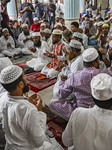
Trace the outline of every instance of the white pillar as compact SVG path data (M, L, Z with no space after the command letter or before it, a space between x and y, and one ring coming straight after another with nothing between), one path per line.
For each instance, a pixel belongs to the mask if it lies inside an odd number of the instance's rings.
M10 19L15 20L17 19L17 13L15 0L11 0L7 5L7 11Z
M109 5L112 9L112 0L109 0Z
M79 0L64 0L64 9L65 11L64 12L65 24L68 29L71 29L71 24L74 20L75 21L79 22L79 18L80 12L79 13L80 8L79 4L80 6L80 4Z
M80 0L80 13L83 13L85 10L85 0Z

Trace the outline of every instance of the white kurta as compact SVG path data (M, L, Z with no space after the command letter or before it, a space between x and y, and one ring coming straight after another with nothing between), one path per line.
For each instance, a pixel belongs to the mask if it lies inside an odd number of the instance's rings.
M52 150L56 148L50 143L46 141L47 139L45 134L46 124L46 117L45 113L41 112L38 111L34 105L29 102L28 101L28 100L23 97L18 96L9 96L8 93L6 94L4 94L1 99L2 100L2 104L0 106L1 115L3 128L5 132L6 136L6 141L7 143L6 150Z
M49 51L49 49L47 43L45 41L41 41L41 47L37 48L36 47L36 52L34 53L36 57L37 55L37 58L34 58L26 63L28 66L32 68L36 71L41 71L43 67L47 65L47 64L51 62L52 59L44 55L44 53L47 51L45 50Z
M27 36L25 36L24 32L21 33L18 38L18 45L22 48L26 48L27 51L28 49L28 48L33 46L34 44L32 40L28 40L28 41L24 43L23 41L27 38L31 38L32 36L32 31L29 31L30 34Z
M68 147L74 145L74 150L111 150L112 148L112 111L110 110L102 109L96 106L93 108L88 109L84 108L77 108L72 114L65 130L63 133L62 138L64 145Z
M21 48L15 48L15 44L13 38L10 36L9 35L7 41L3 35L0 39L1 42L0 43L2 43L2 47L3 46L1 49L3 54L9 56L14 56L14 54L19 54L21 52ZM8 47L7 44L10 43L11 45L11 47Z

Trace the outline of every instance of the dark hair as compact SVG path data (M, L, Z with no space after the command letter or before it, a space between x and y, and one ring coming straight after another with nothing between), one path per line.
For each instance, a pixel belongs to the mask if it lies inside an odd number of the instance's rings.
M15 20L13 21L13 25L17 22L19 21Z
M76 52L81 52L81 49L74 48L72 48L76 50Z
M64 18L59 18L60 21L62 19L64 22Z
M70 24L76 27L79 28L79 23L77 22L73 22Z
M48 24L48 20L44 20L43 22L47 22Z
M87 62L83 61L84 66L87 67L91 67L92 65L92 63L97 62L98 58L98 56L96 59L90 62Z
M92 96L94 103L99 107L105 109L110 109L112 106L112 98L108 100L104 101L100 101L96 99Z
M18 79L11 83L7 84L2 84L3 87L9 92L16 90L17 86L19 83L19 82L23 80L22 78L22 74Z

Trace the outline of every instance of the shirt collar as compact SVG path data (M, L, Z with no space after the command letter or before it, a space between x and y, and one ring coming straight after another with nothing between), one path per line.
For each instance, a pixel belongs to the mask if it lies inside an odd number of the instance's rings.
M96 109L98 112L103 113L110 116L111 115L112 117L112 110L106 109L101 108L96 105L95 104L94 109Z
M22 96L12 96L8 94L8 97L12 99L10 100L14 99L15 100L24 100L22 99L26 100L29 98Z

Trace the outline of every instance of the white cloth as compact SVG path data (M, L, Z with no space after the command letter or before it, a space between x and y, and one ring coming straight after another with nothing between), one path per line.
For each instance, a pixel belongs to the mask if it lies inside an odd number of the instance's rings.
M93 108L88 109L84 108L77 108L72 114L65 130L63 133L62 138L64 145L68 147L74 145L74 149L77 150L111 150L112 148L112 141L111 143L112 135L112 115L112 111L110 110L102 109L96 106Z
M15 48L15 43L12 37L10 36L9 35L7 41L4 37L3 35L0 39L0 43L2 44L0 47L1 52L5 55L10 56L14 56L14 54L19 54L21 52L21 48ZM10 43L11 45L11 47L8 47L7 44Z
M60 15L60 4L58 3L54 4L56 5L56 12L55 10L56 17L59 17Z
M88 36L87 35L83 33L83 41L84 49L87 49L88 47Z
M26 63L29 67L34 68L35 71L41 71L41 69L49 63L50 63L52 59L44 55L44 54L46 51L45 50L49 51L49 49L47 43L45 41L41 41L41 47L40 48L36 48L35 56L37 56L37 58L34 58Z
M27 36L24 35L24 32L21 33L18 38L18 45L22 48L28 48L33 46L34 44L32 40L28 40L28 41L24 43L23 41L27 38L31 38L32 36L32 31L29 31L30 34Z
M64 4L60 3L60 16L58 17L63 18L64 18Z
M52 35L46 40L48 41L46 41L51 52L53 51L53 44L52 39Z
M1 99L2 101L2 102L0 106L0 111L2 115L1 116L2 120L2 124L6 135L6 141L7 143L6 150L53 150L53 149L57 150L51 143L47 142L47 139L45 134L46 124L46 117L45 113L41 112L38 112L38 111L35 106L31 104L28 100L23 97L18 96L9 96L8 94L4 94Z

